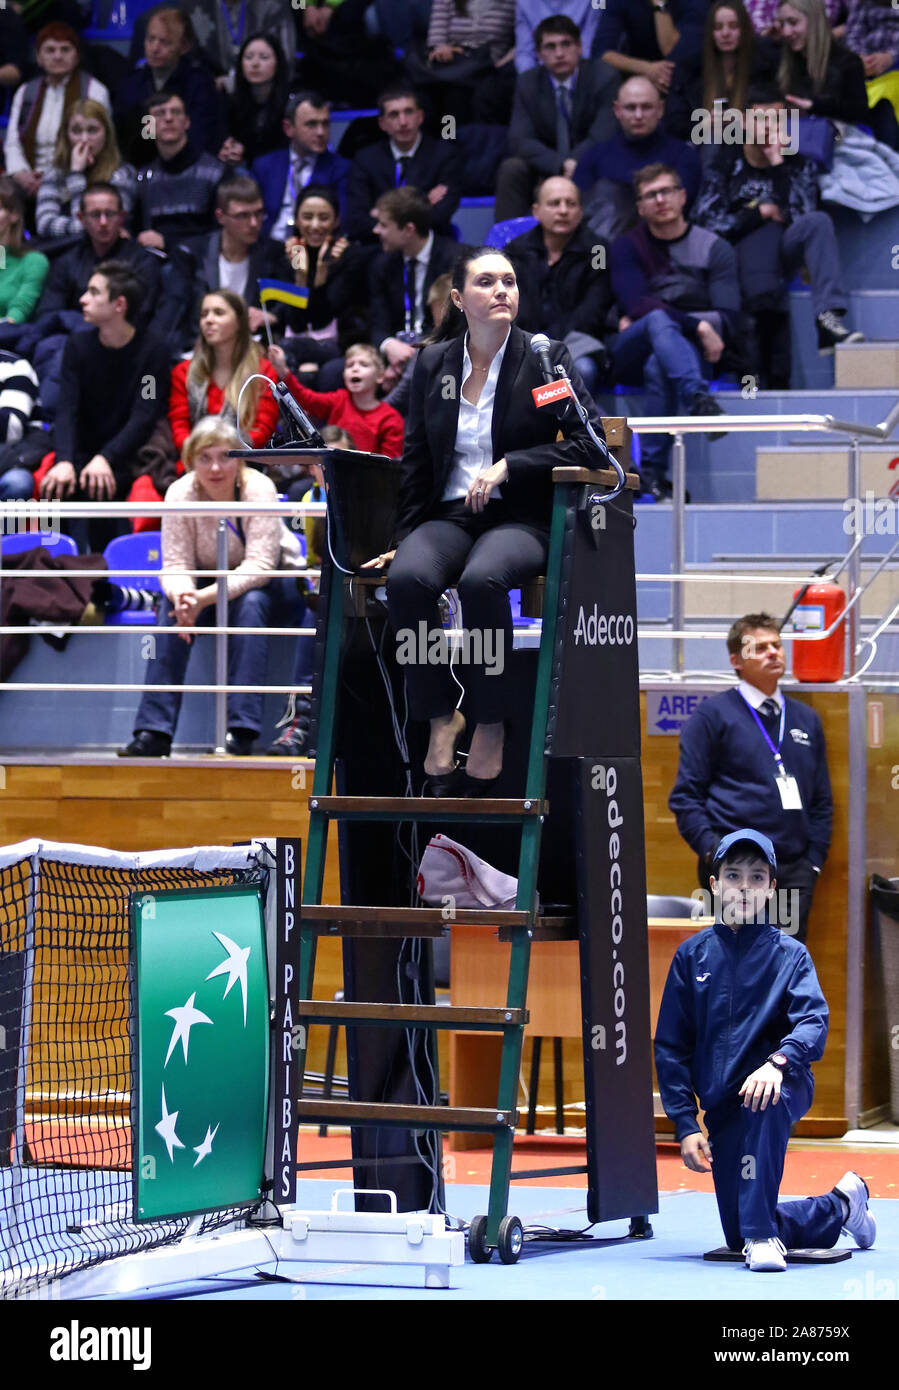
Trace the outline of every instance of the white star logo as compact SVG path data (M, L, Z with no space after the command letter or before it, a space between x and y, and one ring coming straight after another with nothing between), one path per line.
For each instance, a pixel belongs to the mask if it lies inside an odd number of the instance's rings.
M206 1134L200 1146L195 1146L194 1151L198 1156L194 1164L194 1169L207 1156L211 1153L212 1144L219 1127L218 1123L213 1131L208 1125Z
M170 1162L173 1162L173 1148L182 1149L184 1146L175 1133L175 1129L179 1111L168 1113L165 1094L163 1085L162 1090L162 1117L159 1123L155 1126L155 1130L163 1140L166 1146Z
M227 936L218 932L212 932L227 953L227 958L207 975L206 980L228 973L228 978L223 997L226 998L233 985L239 981L242 993L244 1026L246 1026L247 1010L247 962L251 951L251 947L241 948Z
M190 995L184 1006L167 1011L165 1015L175 1020L175 1024L164 1063L166 1065L178 1041L182 1042L185 1063L187 1064L190 1030L194 1024L201 1023L212 1024L213 1020L194 1007L196 992Z

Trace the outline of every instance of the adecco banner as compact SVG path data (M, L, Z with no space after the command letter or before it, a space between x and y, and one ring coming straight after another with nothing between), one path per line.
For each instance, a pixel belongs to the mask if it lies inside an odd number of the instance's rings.
M576 856L588 1161L588 1217L595 1222L652 1214L658 1207L651 1062L648 935L646 899L642 779L639 758L580 758L576 806Z
M638 757L640 753L640 718L632 494L625 492L609 505L599 502L573 507L566 531L566 548L563 559L551 710L550 750L553 757L580 757L599 747L617 755ZM594 490L583 489L582 503Z

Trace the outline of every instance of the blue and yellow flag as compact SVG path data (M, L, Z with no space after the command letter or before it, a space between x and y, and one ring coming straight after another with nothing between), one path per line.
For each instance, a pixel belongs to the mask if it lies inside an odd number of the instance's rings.
M260 303L263 305L272 300L284 303L302 309L308 308L309 292L306 287L294 285L274 279L258 278Z

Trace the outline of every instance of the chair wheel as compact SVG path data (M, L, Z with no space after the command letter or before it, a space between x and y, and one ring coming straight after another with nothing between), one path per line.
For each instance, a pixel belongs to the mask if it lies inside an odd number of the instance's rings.
M500 1223L498 1235L498 1249L501 1261L505 1264L513 1264L517 1262L522 1251L524 1240L523 1224L517 1216L506 1216Z
M494 1250L486 1246L485 1239L487 1223L487 1217L484 1215L474 1216L470 1224L468 1236L468 1243L469 1255L474 1263L485 1263L490 1261Z

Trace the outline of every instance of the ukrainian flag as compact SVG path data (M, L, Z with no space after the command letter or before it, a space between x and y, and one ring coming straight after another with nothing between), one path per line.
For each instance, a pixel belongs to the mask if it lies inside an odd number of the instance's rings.
M303 309L308 308L309 292L306 287L299 286L273 279L259 278L258 282L260 303L263 305L272 300Z

